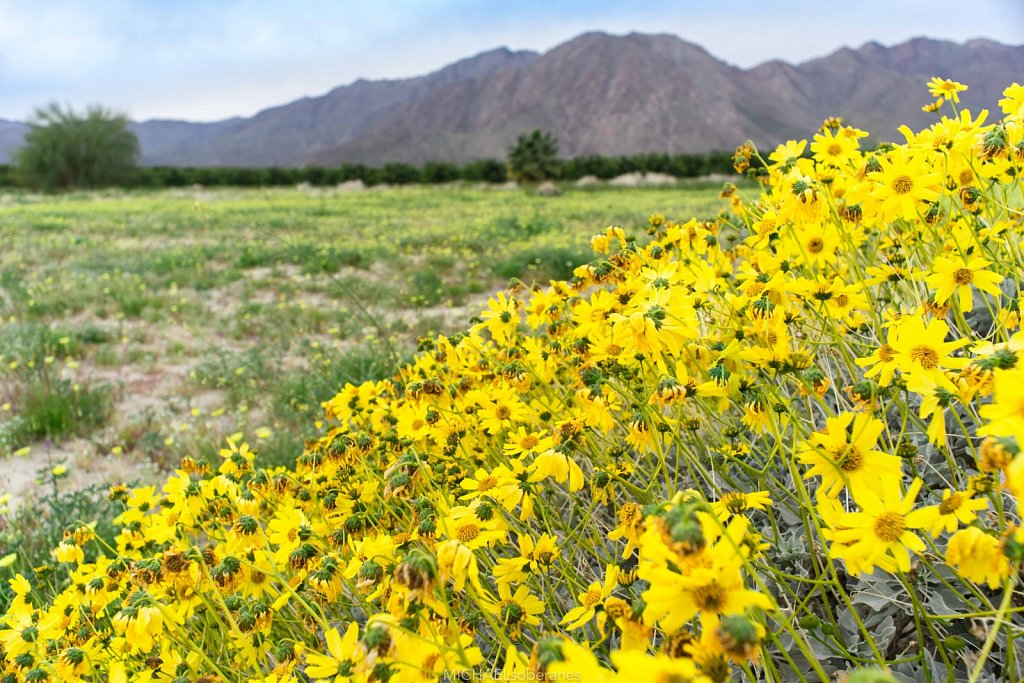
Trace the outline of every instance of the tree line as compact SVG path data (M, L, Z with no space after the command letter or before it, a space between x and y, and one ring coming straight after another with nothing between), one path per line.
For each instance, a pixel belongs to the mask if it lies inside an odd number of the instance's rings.
M501 160L489 159L460 164L448 162L428 162L420 166L401 163L390 163L379 166L346 163L336 167L192 167L139 166L115 182L97 185L77 184L62 188L106 186L145 188L185 187L195 185L214 186L287 186L305 183L315 186L333 186L347 181L358 180L369 186L375 185L438 184L457 181L501 183L510 179L508 164ZM606 156L590 155L558 160L558 179L573 181L588 175L607 180L626 173L662 173L683 178L699 177L710 174L734 174L729 152L712 152L705 154L683 154L649 153L625 156ZM14 165L0 165L0 187L24 186L39 189L51 189L34 183L19 182Z
M38 111L12 165L0 165L0 186L52 191L115 186L149 188L201 186L288 186L306 183L313 186L330 186L357 180L368 186L379 185L438 184L457 181L501 183L511 179L532 183L555 178L572 181L588 175L607 180L626 173L660 173L685 178L734 173L730 152L675 154L655 152L621 156L586 155L567 159L558 159L558 143L553 133L536 130L519 136L515 144L509 147L507 160L487 159L460 164L437 160L418 165L396 162L376 166L348 163L333 167L182 167L137 165L139 150L137 138L127 127L127 117L98 106L89 107L82 115L54 104Z

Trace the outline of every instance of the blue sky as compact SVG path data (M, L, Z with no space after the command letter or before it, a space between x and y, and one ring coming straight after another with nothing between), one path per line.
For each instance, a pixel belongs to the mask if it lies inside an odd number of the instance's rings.
M79 107L96 101L127 112L134 118L175 118L209 120L254 113L260 109L324 91L360 78L398 78L426 73L458 59L498 46L544 51L586 30L668 32L700 44L725 61L745 67L775 58L798 62L874 39L888 45L921 35L958 40L983 37L1010 44L1024 44L1024 0L859 0L843 3L820 0L637 0L633 2L594 0L294 0L278 2L241 0L0 0L0 118L25 119L36 106L54 100Z

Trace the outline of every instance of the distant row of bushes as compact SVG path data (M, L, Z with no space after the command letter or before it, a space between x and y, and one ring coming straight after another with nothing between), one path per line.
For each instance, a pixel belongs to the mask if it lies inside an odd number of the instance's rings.
M316 186L331 186L348 181L358 180L367 185L437 184L456 181L498 183L505 182L509 176L506 162L497 160L479 160L460 165L449 162L428 162L420 166L401 163L390 163L377 167L360 164L346 164L336 167L306 167L300 168L278 167L256 168L214 167L137 167L123 184L132 187L183 187L198 184L205 186L287 186L306 183ZM734 174L729 152L713 152L706 154L681 154L653 153L613 157L591 155L558 161L559 178L573 181L589 174L605 180L627 173L661 173L682 177L697 177L714 173ZM16 185L13 167L0 164L0 187L11 187Z

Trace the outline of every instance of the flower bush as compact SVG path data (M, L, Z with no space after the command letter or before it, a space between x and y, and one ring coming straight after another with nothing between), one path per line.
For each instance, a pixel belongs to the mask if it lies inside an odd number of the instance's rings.
M123 505L116 542L108 547L86 523L69 527L53 558L71 570L65 582L51 565L9 581L14 595L0 629L3 681L367 681L492 680L768 681L1020 680L1023 593L1017 585L1024 549L1017 499L1024 494L1024 370L1019 305L1024 225L1024 85L1006 89L999 123L955 109L962 85L934 79L931 111L954 111L920 133L903 128L905 143L862 149L865 133L830 118L809 144L790 140L763 159L750 143L736 150L735 164L761 183L755 198L727 185L728 209L713 219L678 222L652 215L647 237L611 227L592 239L597 258L568 280L498 294L469 331L422 342L419 355L390 380L345 387L324 406L331 430L308 444L294 469L261 469L249 446L229 442L216 465L188 459L163 486L110 491Z

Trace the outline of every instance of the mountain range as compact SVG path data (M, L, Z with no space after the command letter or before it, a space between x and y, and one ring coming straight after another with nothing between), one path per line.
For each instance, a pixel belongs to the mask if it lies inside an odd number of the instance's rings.
M1024 75L1024 46L1010 46L983 39L961 43L919 37L890 47L873 42L796 65L774 60L746 70L728 64L698 46L671 35L585 33L542 54L499 48L462 60L424 76L399 80L359 80L321 95L266 109L250 117L203 123L151 119L130 124L140 139L143 164L182 166L293 166L445 160L457 162L503 157L517 134L540 127L558 135L561 156L630 154L654 151L675 153L729 150L749 138L762 147L810 135L826 116L837 115L883 139L894 139L900 122L921 128L935 119L920 108L929 99L924 83L933 75L969 84L969 90L961 95L964 107L994 109L1003 87ZM0 161L6 160L28 130L24 123L0 120Z

